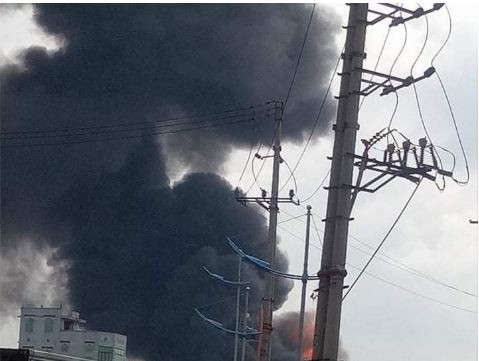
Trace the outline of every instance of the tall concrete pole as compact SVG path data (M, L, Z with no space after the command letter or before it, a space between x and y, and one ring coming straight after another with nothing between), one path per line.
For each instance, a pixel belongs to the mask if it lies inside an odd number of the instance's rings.
M244 308L243 325L242 329L245 334L247 331L248 312L249 304L249 295L250 287L246 287L245 292L245 303ZM247 342L246 337L243 337L242 344L241 356L240 361L245 361L246 344Z
M328 198L326 220L321 265L318 275L320 279L313 346L313 360L322 361L336 361L338 356L339 336L344 276L347 274L345 267L347 242L351 203L351 190L348 186L352 185L353 165L353 159L348 153L354 153L358 123L359 92L361 85L361 72L355 68L362 67L364 56L364 49L368 4L364 3L352 3L350 7L341 82L336 124L333 127L335 134Z
M274 152L273 161L273 174L272 181L271 198L269 210L269 228L268 232L269 256L269 261L272 269L275 269L275 260L277 237L278 194L279 182L279 170L281 159L280 155L281 149L280 138L281 140L281 126L283 107L282 102L275 102L275 118L276 126L275 139L273 147ZM259 359L262 361L271 361L271 341L272 323L275 291L274 276L268 273L267 278L266 294L263 298L262 303L264 312L264 316L262 328L263 332L261 339Z
M304 261L302 279L302 287L301 298L299 326L298 341L298 361L303 361L303 346L304 324L305 310L306 290L308 275L308 267L309 249L310 227L311 207L309 204L307 208L306 237L305 242Z
M236 311L235 330L234 350L233 361L237 361L238 355L238 346L239 338L238 334L239 332L240 304L240 300L241 286L242 285L238 284L237 289ZM242 263L242 257L238 255L238 275L237 279L239 284L241 281Z

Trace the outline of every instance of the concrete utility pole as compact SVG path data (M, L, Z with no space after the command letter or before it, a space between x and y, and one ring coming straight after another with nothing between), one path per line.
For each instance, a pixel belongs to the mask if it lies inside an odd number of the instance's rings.
M364 3L349 4L350 8L341 81L336 123L333 127L335 134L328 198L324 240L322 253L321 268L318 274L320 278L313 348L313 361L336 361L338 356L339 336L343 287L344 278L347 273L345 267L348 230L350 218L351 200L351 189L353 170L353 157L358 126L358 116L359 94L361 83L361 71L355 70L362 67L364 56L364 49L368 4Z
M305 311L306 289L308 277L308 269L309 247L310 229L311 207L309 204L307 207L306 238L305 241L304 262L302 278L302 289L301 298L299 326L298 341L298 361L303 361L303 345L304 323Z
M278 192L279 184L279 171L281 159L280 155L281 149L280 138L281 140L281 126L283 107L281 102L275 102L275 117L276 127L275 138L273 148L274 152L273 161L273 171L271 195L271 199L269 209L269 219L268 242L270 248L269 261L271 269L275 269L275 259L277 239ZM272 321L274 304L275 288L273 275L269 273L267 276L267 281L266 294L263 298L262 303L264 314L262 329L262 333L260 348L260 361L271 361L271 343Z
M233 361L237 361L238 351L239 332L240 304L241 283L242 261L242 257L238 255L238 275L237 279L238 283L237 290L236 311L235 329L236 333L235 332L234 348L234 352Z
M245 292L245 300L244 309L243 324L242 331L246 334L248 330L247 328L248 322L247 324L249 312L248 314L249 302L249 295L250 287L246 287ZM241 357L240 361L245 361L245 357L246 347L247 340L246 337L243 337L242 344Z

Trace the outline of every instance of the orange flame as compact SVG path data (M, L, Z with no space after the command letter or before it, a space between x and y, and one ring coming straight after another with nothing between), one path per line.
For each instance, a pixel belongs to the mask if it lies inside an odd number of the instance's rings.
M314 319L311 319L312 322L306 325L305 324L303 339L304 339L303 344L303 359L308 360L312 360L313 348L314 326Z

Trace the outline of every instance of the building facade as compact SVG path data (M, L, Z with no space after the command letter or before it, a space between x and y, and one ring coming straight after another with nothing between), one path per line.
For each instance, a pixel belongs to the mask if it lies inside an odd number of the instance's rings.
M62 306L56 307L50 307L22 306L21 313L19 348L38 350L98 361L125 361L127 337L119 334L108 332L94 331L85 329L86 320L80 319L78 312L64 313Z

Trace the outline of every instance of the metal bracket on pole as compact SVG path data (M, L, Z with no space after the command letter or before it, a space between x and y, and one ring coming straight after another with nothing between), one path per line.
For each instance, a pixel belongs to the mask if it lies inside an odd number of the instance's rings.
M353 70L358 71L364 74L368 74L379 77L385 79L381 81L374 81L367 79L361 78L362 83L370 84L358 92L354 92L360 95L365 96L369 95L377 90L377 89L382 88L383 90L380 96L383 96L396 91L402 88L410 86L412 84L422 80L429 77L435 73L435 68L432 66L425 70L422 76L415 78L411 76L405 77L407 78L402 78L379 72L357 67Z
M439 10L443 7L444 3L434 3L431 9L425 10L421 7L416 8L415 10L411 10L403 7L387 3L380 3L378 4L393 10L387 13L371 9L368 9L368 13L372 14L377 15L377 17L367 22L367 25L374 25L386 19L392 19L389 27L393 27L399 25L428 14L435 11ZM408 14L407 18L401 16L403 15L395 16L398 12Z
M361 155L350 153L349 154L358 160L353 164L361 170L358 176L358 181L356 185L343 185L351 188L356 192L363 191L369 193L373 193L380 189L397 177L404 178L416 184L423 178L433 181L435 181L438 174L447 177L453 177L452 171L448 171L440 168L435 155L435 148L430 143L428 146L426 138L419 139L419 146L412 145L409 140L404 141L401 150L396 150L395 144L388 144L383 154L383 160L378 160L367 155L367 150ZM380 173L378 175L364 184L359 184L362 174L366 169ZM378 140L383 139L385 135L377 133L370 141L363 141L367 148L372 144L376 144ZM425 163L425 156L427 152L430 154L432 164Z

